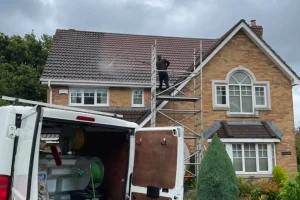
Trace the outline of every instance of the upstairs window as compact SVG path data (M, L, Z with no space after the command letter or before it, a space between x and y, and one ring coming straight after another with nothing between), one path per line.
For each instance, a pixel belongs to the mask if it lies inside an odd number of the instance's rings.
M132 107L144 107L144 90L138 89L133 89L132 92Z
M270 97L270 86L269 82L265 81L257 81L251 71L243 67L237 67L228 73L227 77L224 81L220 80L212 80L213 88L212 95L213 103L213 110L227 110L229 115L237 116L240 117L252 115L256 115L258 110L271 110Z
M229 109L231 113L252 113L254 112L253 107L253 99L252 90L253 88L251 78L246 73L242 72L236 72L231 75L231 76L229 80L229 97L230 109Z
M108 97L108 89L70 89L70 97L69 104L74 106L78 105L78 106L82 105L83 106L108 106L109 104Z

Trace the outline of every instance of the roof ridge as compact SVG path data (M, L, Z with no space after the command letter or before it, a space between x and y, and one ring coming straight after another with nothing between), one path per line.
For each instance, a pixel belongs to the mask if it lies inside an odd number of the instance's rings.
M83 30L69 29L56 29L55 35L57 32L58 31L66 31L79 32L92 33L105 34L122 35L127 36L125 35L137 36L154 37L171 38L191 39L208 40L217 40L220 38L209 38L193 37L175 36L158 35L146 34L140 34L128 33L112 32L94 31Z

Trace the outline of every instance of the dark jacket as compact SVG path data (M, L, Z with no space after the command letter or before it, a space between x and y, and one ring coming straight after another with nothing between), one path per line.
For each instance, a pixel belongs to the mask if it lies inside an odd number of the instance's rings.
M167 70L167 69L170 64L170 62L169 61L165 59L161 59L160 61L157 61L156 66L157 66L157 70Z

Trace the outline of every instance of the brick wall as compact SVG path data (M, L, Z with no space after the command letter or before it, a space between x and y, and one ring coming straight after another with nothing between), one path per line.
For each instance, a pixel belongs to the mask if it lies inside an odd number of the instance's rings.
M132 105L132 89L130 88L110 88L109 91L110 95L109 96L109 100L110 106L123 107L131 107ZM59 94L59 90L61 89L65 89L69 90L69 88L68 87L56 86L52 86L52 103L54 104L63 105L67 106L69 103L69 94ZM144 102L146 106L151 104L150 103L151 100L150 95L150 89L145 89L144 92ZM50 101L50 91L48 88L47 93L47 103L51 102Z
M292 91L292 87L290 82L285 76L249 39L241 30L206 66L203 70L203 113L204 121L203 126L204 130L210 126L216 120L271 120L275 126L283 132L284 136L281 143L276 145L276 156L277 164L282 165L287 172L297 172L295 146L294 123ZM247 68L252 71L258 81L270 81L272 111L259 111L259 118L228 118L225 111L212 111L212 80L225 80L227 73L233 68L240 65ZM110 88L110 106L120 106L131 107L131 89L117 88ZM172 109L194 109L194 103L188 102L169 102L165 108ZM64 105L68 105L68 95L58 95L58 88L53 87L53 103ZM157 116L157 126L162 126L177 125L172 121L159 114ZM170 113L169 116L177 120L181 120L189 116L188 114L182 114ZM193 95L193 82L189 82L183 90L187 94ZM192 129L194 129L194 117L186 120L182 123ZM145 105L150 105L150 89L145 90ZM185 141L192 152L194 148L194 140ZM292 151L292 156L282 156L281 151ZM200 77L196 77L196 85L200 85ZM196 117L197 123L200 123L200 113ZM200 109L200 101L196 103L196 109ZM186 128L185 135L193 135ZM200 132L200 126L197 126L197 132ZM198 95L201 90L198 90Z

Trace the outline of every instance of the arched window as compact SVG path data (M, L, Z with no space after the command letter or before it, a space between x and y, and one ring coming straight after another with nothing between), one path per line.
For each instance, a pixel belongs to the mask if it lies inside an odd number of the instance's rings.
M252 113L254 112L253 105L253 82L250 76L246 73L242 71L238 71L233 73L230 77L229 82L229 92L230 112L233 113Z
M242 117L257 116L257 110L271 110L270 91L270 85L269 81L257 81L253 73L248 69L244 67L240 66L232 69L227 75L225 80L212 80L213 88L213 94L212 98L214 110L227 110L229 116Z

